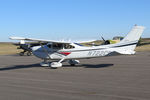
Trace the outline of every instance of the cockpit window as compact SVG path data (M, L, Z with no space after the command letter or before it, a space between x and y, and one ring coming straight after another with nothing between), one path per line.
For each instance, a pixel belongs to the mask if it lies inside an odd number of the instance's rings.
M70 49L75 48L75 47L69 44L64 44L54 43L52 44L47 44L47 47L55 49Z
M56 44L58 43L54 44L53 45L53 49L62 49L63 47L63 45L61 44Z

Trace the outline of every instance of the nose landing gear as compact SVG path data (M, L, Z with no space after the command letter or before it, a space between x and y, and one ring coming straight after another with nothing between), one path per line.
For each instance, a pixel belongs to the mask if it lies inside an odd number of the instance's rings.
M49 61L48 63L46 59L44 59L44 61L40 63L41 66L46 67L50 66Z

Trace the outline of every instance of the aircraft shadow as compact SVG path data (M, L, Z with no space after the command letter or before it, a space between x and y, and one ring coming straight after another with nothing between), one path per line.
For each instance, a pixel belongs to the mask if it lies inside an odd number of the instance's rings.
M86 68L101 68L110 67L114 65L115 64L99 64L95 65L89 64L84 64L82 65Z
M42 67L38 64L32 64L30 65L21 65L11 66L0 68L0 71L12 70L19 69L29 68L38 67Z
M42 67L38 64L40 63L36 64L26 65L19 65L6 67L0 68L0 71L6 71L10 70L23 69L28 68L39 67L44 68ZM91 68L99 68L110 67L114 65L115 64L99 64L95 65L89 64L84 64L80 65L73 66L67 65L62 66L64 67L78 67ZM50 69L50 67L45 67L45 68Z
M84 64L80 65L74 65L76 66L65 65L62 67L78 67L91 68L99 68L110 67L114 65L115 64L95 64L97 65L89 64Z

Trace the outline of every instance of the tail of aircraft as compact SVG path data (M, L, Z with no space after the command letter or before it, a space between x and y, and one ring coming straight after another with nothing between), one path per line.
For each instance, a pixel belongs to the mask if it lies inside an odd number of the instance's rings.
M131 42L138 41L140 38L145 28L146 27L140 26L135 25L132 29L127 35L121 42Z
M115 44L118 46L116 47L121 47L122 48L120 52L119 50L120 53L125 54L134 54L135 53L134 49L135 49L138 42L145 28L146 27L140 26L135 25L123 40L122 39L119 43Z

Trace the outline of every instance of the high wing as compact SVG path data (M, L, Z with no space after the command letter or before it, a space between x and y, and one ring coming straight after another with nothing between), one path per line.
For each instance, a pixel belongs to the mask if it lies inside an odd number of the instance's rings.
M83 41L67 41L61 40L59 41L51 40L39 39L31 38L17 37L9 37L9 39L16 40L23 40L30 41L43 42L55 43L64 44L77 43L83 43L92 42L96 40Z
M17 37L11 37L8 39L17 40L22 40L31 41L42 42L46 42L55 43L66 44L70 44L72 42L59 41L52 40L38 39L31 38Z

